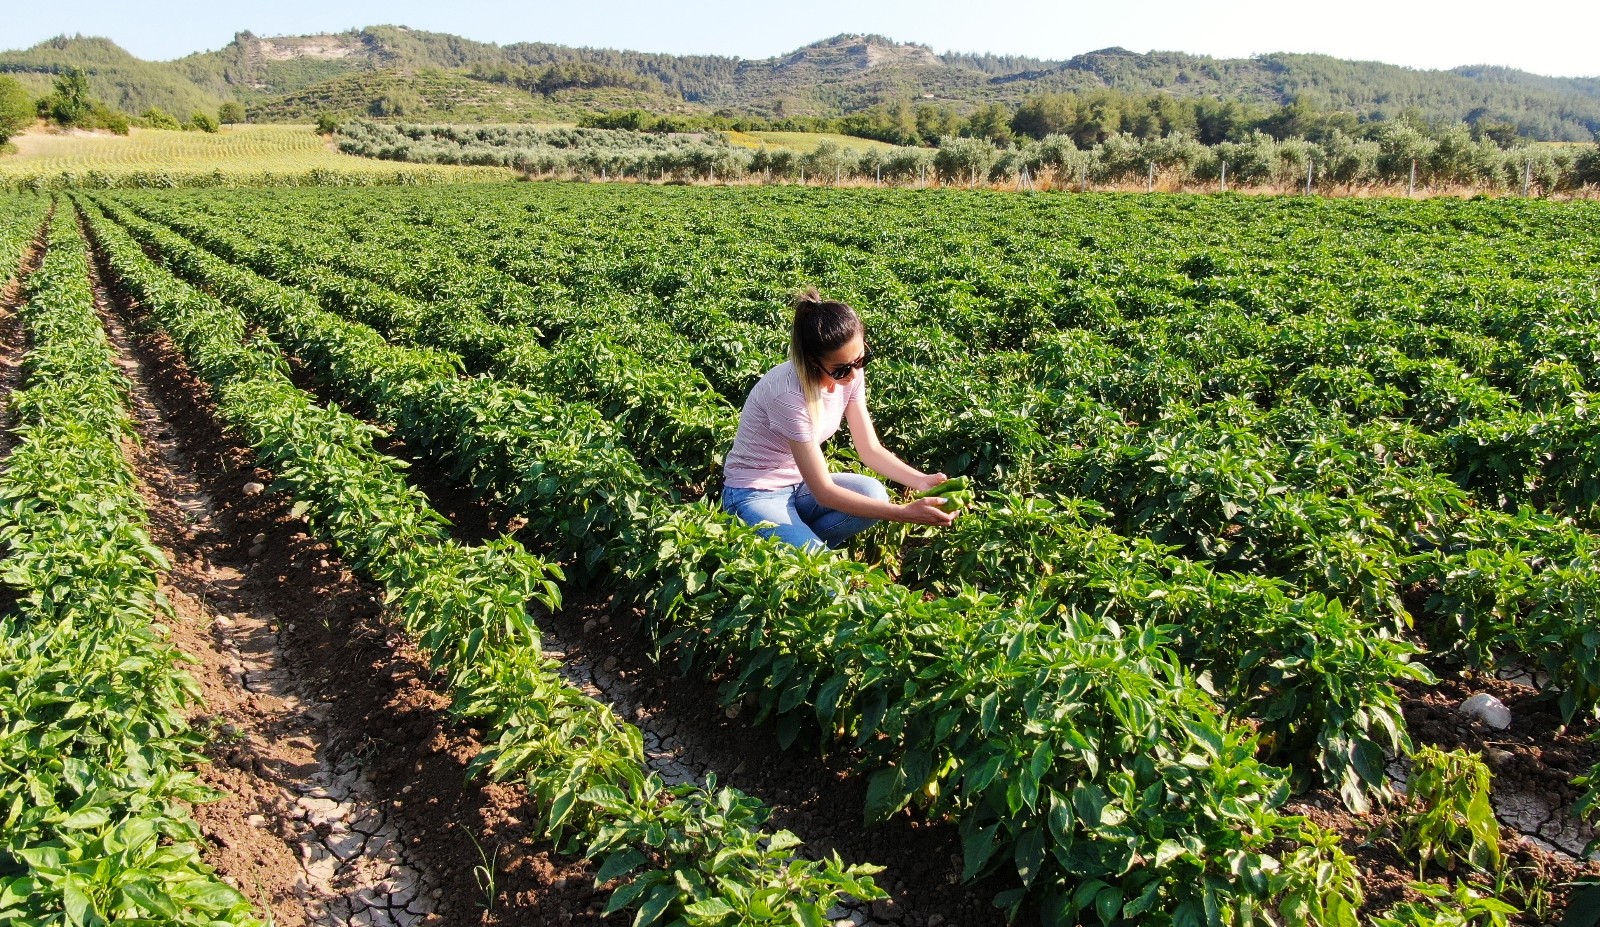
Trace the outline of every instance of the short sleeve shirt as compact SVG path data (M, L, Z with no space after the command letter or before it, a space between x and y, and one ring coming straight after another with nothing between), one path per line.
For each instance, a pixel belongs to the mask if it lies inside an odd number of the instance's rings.
M821 390L818 422L811 421L797 373L790 362L784 362L766 373L752 390L741 411L737 432L724 466L725 485L735 488L782 489L803 482L788 441L824 443L838 431L847 404L865 399L864 371L859 371L849 384Z

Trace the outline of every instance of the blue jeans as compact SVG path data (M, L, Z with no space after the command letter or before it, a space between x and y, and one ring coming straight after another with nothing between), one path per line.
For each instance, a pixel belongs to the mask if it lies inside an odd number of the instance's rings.
M771 490L725 487L721 499L722 508L758 529L763 535L776 537L794 546L815 550L840 547L844 541L876 523L878 519L849 515L820 505L804 482L792 486ZM873 477L850 473L839 473L831 476L837 486L880 501L888 501L889 495L883 484Z

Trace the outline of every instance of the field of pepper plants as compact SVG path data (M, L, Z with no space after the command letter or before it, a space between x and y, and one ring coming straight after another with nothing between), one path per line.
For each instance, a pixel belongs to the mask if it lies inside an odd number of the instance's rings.
M25 307L85 282L52 262L90 248L112 288L172 339L226 424L345 563L387 593L393 619L429 656L456 715L483 733L475 770L525 786L541 832L566 854L592 859L594 886L638 924L966 923L949 912L894 910L895 871L796 849L806 837L771 828L762 798L702 782L669 787L653 769L639 726L571 683L541 646L541 627L570 597L604 601L609 620L635 627L660 665L712 688L733 717L772 732L771 763L803 751L865 786L858 807L835 809L868 831L907 816L950 833L958 849L947 879L986 892L987 923L1158 925L1594 923L1589 813L1600 695L1600 417L1600 208L1584 203L1382 200L530 184L413 189L165 191L1 200L0 259L15 264L52 209L43 268L27 277ZM786 350L789 293L808 284L860 308L867 325L872 413L885 443L917 467L970 476L976 501L944 531L879 525L843 556L786 549L716 510L719 469L747 390ZM102 862L87 896L61 860L66 830L120 821L121 810L84 819L67 794L84 776L72 766L51 793L68 822L13 809L0 845L0 911L42 923L160 910L152 890L112 895L117 867ZM28 529L20 444L4 466L8 623L35 626ZM455 536L407 464L472 496L516 530L477 546ZM1502 695L1515 711L1508 731L1432 708L1470 693ZM32 744L76 710L59 698L14 735ZM1531 787L1550 813L1531 825L1516 815ZM115 408L114 384L73 394ZM137 512L98 506L99 517L138 524ZM858 466L844 440L833 466ZM115 418L88 423L116 439Z

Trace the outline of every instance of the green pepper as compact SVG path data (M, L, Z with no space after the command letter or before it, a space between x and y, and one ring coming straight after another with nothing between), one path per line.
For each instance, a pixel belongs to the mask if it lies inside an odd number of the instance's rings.
M938 506L942 511L953 512L970 506L974 500L974 494L969 488L969 481L967 476L960 476L947 480L929 489L916 493L915 498L934 497L942 497L945 501Z

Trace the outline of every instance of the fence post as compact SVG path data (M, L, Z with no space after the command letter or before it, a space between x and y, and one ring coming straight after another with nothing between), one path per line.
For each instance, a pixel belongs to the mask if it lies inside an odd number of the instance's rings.
M1414 157L1411 162L1407 193L1408 198L1414 194L1416 179L1416 160Z
M1220 192L1226 192L1227 186L1227 163L1224 159L1221 163Z
M1080 164L1080 193L1087 191L1087 168L1086 164Z
M1308 159L1308 168L1306 180L1305 194L1309 196L1312 191L1313 174L1314 170L1314 159Z
M1530 195L1531 185L1531 158L1525 159L1523 183L1522 188L1522 196L1526 198Z
M1152 193L1153 189L1155 169L1153 160L1149 162L1147 184L1147 193Z

